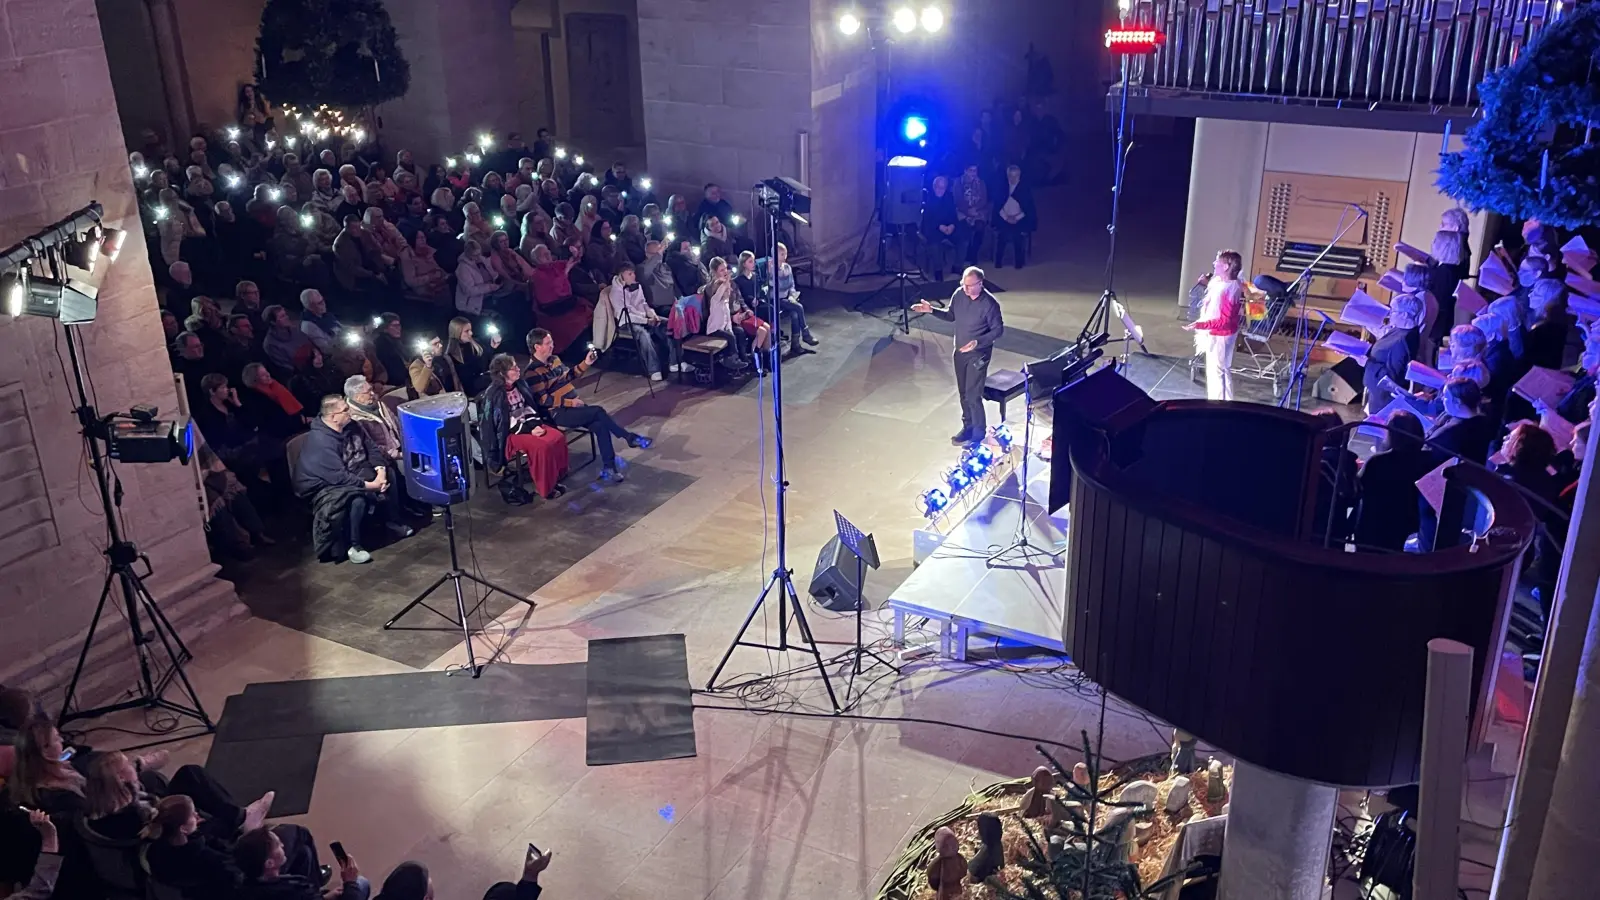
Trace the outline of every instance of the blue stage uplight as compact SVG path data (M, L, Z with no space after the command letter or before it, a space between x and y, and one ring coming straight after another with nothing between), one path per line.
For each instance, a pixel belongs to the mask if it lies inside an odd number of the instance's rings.
M905 140L915 142L921 141L928 133L928 122L924 117L916 115L906 116L902 121L902 133Z
M943 488L935 487L923 493L920 498L920 503L925 517L932 518L944 510L950 502L950 498Z
M980 478L987 472L989 465L989 460L977 453L973 453L964 459L962 465L968 475L974 478Z
M994 431L994 436L1002 451L1009 451L1015 439L1007 424L999 424Z
M994 462L996 455L994 448L986 444L981 444L972 451L972 455L981 459L986 466Z
M947 475L947 483L949 490L949 496L954 497L970 485L971 479L961 467L958 466Z

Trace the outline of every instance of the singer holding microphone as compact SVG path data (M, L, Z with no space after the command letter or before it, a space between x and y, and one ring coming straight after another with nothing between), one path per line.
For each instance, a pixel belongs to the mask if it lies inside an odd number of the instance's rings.
M993 346L1003 332L1004 328L999 302L985 288L984 271L974 266L964 270L960 287L943 308L936 308L924 299L910 307L912 311L932 315L954 323L954 368L962 414L962 430L952 437L952 444L959 446L983 441L987 432L982 396Z
M1196 320L1183 328L1194 333L1194 343L1196 354L1206 356L1207 400L1234 400L1231 378L1231 367L1237 336L1243 317L1243 285L1239 279L1242 268L1242 257L1237 251L1223 250L1215 257L1212 273L1202 276L1199 281L1205 289Z

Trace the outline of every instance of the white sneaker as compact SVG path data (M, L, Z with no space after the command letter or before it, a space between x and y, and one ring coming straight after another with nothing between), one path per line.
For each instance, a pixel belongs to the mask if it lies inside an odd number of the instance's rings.
M367 551L359 547L352 546L347 551L347 557L351 563L358 564L364 564L370 562L371 558L371 554Z
M659 382L663 380L663 375L659 372L652 372L649 377L651 382Z

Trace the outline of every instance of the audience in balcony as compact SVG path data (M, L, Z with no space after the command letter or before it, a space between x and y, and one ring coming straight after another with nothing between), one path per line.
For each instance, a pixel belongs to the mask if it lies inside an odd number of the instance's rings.
M1388 325L1390 329L1374 342L1363 375L1365 391L1366 411L1371 415L1383 410L1394 397L1384 379L1391 385L1406 381L1408 365L1418 357L1424 313L1422 298L1415 294L1399 294L1391 302Z
M1421 421L1414 414L1401 410L1391 416L1376 451L1361 465L1359 480L1360 499L1352 537L1357 546L1399 552L1404 551L1407 540L1418 528L1419 497L1414 483L1434 467L1433 457L1423 446L1424 432Z

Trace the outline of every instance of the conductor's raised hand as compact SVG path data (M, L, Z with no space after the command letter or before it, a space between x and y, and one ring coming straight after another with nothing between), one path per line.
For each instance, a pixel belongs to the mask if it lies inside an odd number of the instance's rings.
M933 306L926 300L920 300L910 306L911 311L918 313L925 314L933 312Z

